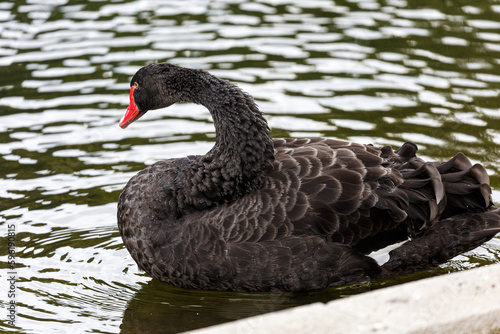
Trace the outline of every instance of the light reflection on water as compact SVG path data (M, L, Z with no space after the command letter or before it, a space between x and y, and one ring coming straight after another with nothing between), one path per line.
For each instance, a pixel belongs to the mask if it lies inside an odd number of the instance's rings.
M84 4L73 0L21 0L0 3L0 109L0 244L6 244L7 224L17 225L18 325L24 333L99 332L107 333L178 332L317 301L325 301L402 282L500 261L500 241L499 237L436 270L384 281L310 293L218 293L176 289L151 280L149 276L139 272L122 244L116 225L116 200L126 181L144 166L163 158L206 153L214 142L214 126L203 107L182 104L148 114L125 131L116 126L128 103L129 78L145 63L168 60L179 65L202 68L236 83L254 96L269 121L274 137L325 136L381 145L399 145L410 139L418 144L425 159L446 159L461 150L475 162L483 162L491 177L495 202L500 202L499 158L500 118L498 94L500 86L500 7L492 1L470 4L462 0L452 5L427 1L414 4L399 0L379 1L219 0L160 1L156 0L91 1ZM0 263L7 266L7 248L0 248ZM16 331L7 325L3 314L0 319L1 331ZM6 293L1 289L0 304L4 305ZM0 280L6 280L6 271L2 269Z

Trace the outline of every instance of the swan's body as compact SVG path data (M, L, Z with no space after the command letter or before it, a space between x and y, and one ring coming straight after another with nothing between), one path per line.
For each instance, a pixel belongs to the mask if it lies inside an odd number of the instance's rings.
M443 262L488 240L500 231L500 211L492 206L488 175L481 165L472 165L462 153L445 163L425 162L416 157L417 146L408 142L395 152L389 147L378 147L327 139L272 139L265 121L251 97L229 82L217 78L204 71L183 68L164 63L148 65L137 72L131 83L131 104L120 125L124 128L150 110L168 106L181 101L203 104L212 113L216 129L216 145L205 155L160 161L146 168L131 179L121 194L118 206L118 223L124 243L139 267L160 281L185 288L258 291L274 289L287 290L310 290L423 269ZM412 239L391 252L389 261L381 266L365 254L408 238Z

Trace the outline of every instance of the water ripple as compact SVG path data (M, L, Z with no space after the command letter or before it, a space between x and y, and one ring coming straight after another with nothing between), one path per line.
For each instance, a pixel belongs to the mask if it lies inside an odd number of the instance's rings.
M396 147L408 140L418 143L423 158L443 160L462 150L475 162L484 162L493 185L493 199L500 202L500 111L499 95L500 7L491 0L462 6L421 2L416 5L406 1L259 0L251 2L240 0L130 0L81 2L74 0L19 0L0 3L0 164L0 242L4 242L7 223L18 227L19 325L27 333L94 332L117 333L124 329L134 332L162 330L176 332L311 302L328 300L378 287L376 283L299 296L284 294L221 294L187 291L164 286L139 272L124 247L116 227L116 204L120 191L134 173L157 160L207 152L214 144L214 127L204 107L182 104L149 113L125 131L116 126L127 107L131 76L146 63L168 61L180 65L201 68L232 81L252 95L270 123L273 136L331 137ZM408 280L500 261L500 237L482 247L461 256L436 271L401 279ZM0 321L0 332L11 330ZM5 254L0 254L0 263L7 263ZM165 324L165 317L178 320Z

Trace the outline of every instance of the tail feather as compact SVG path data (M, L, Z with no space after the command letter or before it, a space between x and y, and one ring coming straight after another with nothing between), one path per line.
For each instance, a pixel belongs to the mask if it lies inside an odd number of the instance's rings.
M450 171L455 170L460 170L458 171L469 169L472 167L472 163L470 161L462 152L458 153L452 158L448 161L443 163L437 163L437 168L441 174L444 174Z
M408 205L405 210L407 215L406 223L410 234L414 235L423 229L437 221L444 210L446 205L445 188L439 171L433 164L427 163L418 157L414 157L397 167L405 182L398 188L404 192L408 200Z
M484 167L478 164L473 165L464 154L459 153L448 161L443 163L434 163L438 171L440 172L446 195L447 203L445 210L441 213L441 219L447 218L462 213L484 211L492 205L491 188L489 184L489 177Z
M416 145L405 144L397 152L401 158L396 165L404 180L399 189L404 192L408 201L408 205L405 210L407 217L398 230L403 232L406 226L407 234L411 239L389 253L390 257L387 263L381 266L383 276L389 276L423 270L445 262L457 255L477 247L487 241L500 232L500 208L493 208L488 175L484 167L478 164L473 165L469 159L463 154L459 153L446 162L426 162L416 156ZM395 235L401 237L401 233Z

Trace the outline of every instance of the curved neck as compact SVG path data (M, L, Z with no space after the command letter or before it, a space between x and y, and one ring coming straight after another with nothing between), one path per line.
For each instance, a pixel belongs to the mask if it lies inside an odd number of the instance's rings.
M208 207L221 202L228 201L260 187L261 181L261 175L264 170L271 168L271 164L274 159L274 149L268 126L252 97L230 82L206 74L200 76L196 84L196 89L186 93L185 100L203 105L211 112L216 131L216 142L213 148L198 160L195 168L190 169L184 180L182 187L185 203L197 207Z

